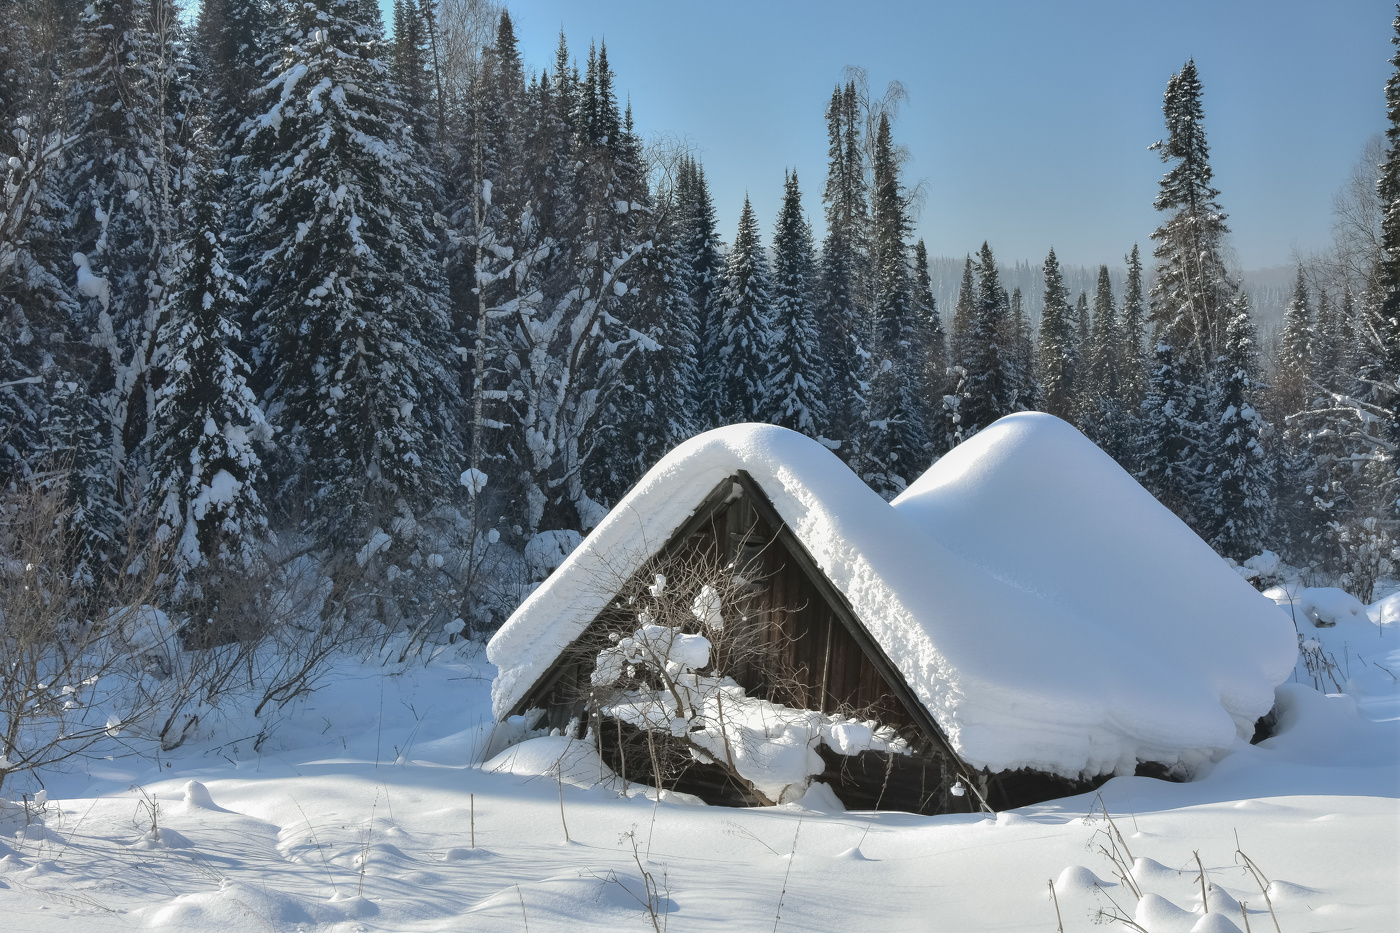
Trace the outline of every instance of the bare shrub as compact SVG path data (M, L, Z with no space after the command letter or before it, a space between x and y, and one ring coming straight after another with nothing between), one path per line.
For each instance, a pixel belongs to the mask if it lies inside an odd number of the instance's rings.
M782 701L805 695L798 673L790 669L785 635L762 619L764 588L762 548L743 548L738 561L725 563L709 551L664 555L650 561L624 585L593 627L571 648L579 670L589 672L577 685L577 705L585 711L597 742L614 742L624 781L630 760L658 787L674 782L697 763L716 768L752 802L769 805L780 802L793 790L805 791L810 774L792 772L793 764L770 771L772 753L784 756L829 740L829 730L849 728L844 716L782 705ZM909 748L893 729L869 724L868 748L903 753Z
M132 558L126 572L110 570L89 575L73 572L82 543L65 500L65 484L60 476L41 485L17 482L0 494L0 669L0 788L10 775L29 772L84 754L96 743L149 716L153 706L151 696L129 689L130 677L146 667L159 668L161 661L147 650L157 639L163 616L151 606L159 588L164 561L158 544L129 537L126 553Z

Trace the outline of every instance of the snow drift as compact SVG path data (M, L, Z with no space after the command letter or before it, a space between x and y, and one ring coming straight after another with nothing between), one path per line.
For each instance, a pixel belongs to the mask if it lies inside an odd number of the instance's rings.
M715 486L741 469L750 475L971 766L995 770L1028 767L1068 776L1130 771L1139 759L1190 765L1248 735L1295 663L1295 636L1287 617L1233 572L1210 548L1073 427L1047 414L1025 413L1002 419L942 459L892 504L884 502L822 445L794 432L768 425L739 425L708 432L681 445L660 462L510 618L489 644L489 657L500 669L492 689L494 713L504 718L570 642L581 634L625 580L667 541Z

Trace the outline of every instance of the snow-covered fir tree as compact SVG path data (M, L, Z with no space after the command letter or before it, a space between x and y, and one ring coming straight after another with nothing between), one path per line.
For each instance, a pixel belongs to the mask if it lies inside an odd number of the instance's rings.
M1121 340L1120 367L1124 405L1130 414L1136 413L1145 395L1149 375L1145 334L1148 314L1144 301L1143 282L1143 270L1138 246L1134 244L1130 254L1125 257L1127 272L1120 323Z
M69 210L67 224L74 295L81 300L78 328L89 335L97 357L89 387L100 396L111 432L111 470L122 478L118 488L139 489L141 483L125 459L145 437L151 401L149 367L156 336L163 260L175 237L174 196L184 155L180 141L184 116L180 88L182 65L181 26L171 0L95 0L80 14L71 57L68 90L69 129L74 142L69 152L63 199Z
M1194 527L1197 513L1194 502L1204 468L1201 456L1202 428L1200 414L1202 403L1199 385L1173 345L1165 339L1159 339L1153 355L1152 368L1140 416L1135 461L1138 466L1137 478L1157 499Z
M951 425L943 400L949 389L949 375L948 340L933 292L926 245L921 237L915 244L914 287L913 295L917 316L922 332L920 340L924 350L923 370L924 408L926 414L929 443L927 460L931 463L950 449L953 443Z
M1128 463L1131 444L1131 426L1124 402L1120 363L1122 340L1108 267L1100 265L1093 310L1091 334L1086 350L1084 387L1079 400L1080 427L1088 437L1122 465Z
M967 362L969 342L972 329L976 302L976 290L974 280L974 264L970 254L965 257L964 266L954 308L949 339L949 351L950 365L961 366Z
M1331 391L1338 387L1339 367L1342 360L1344 335L1341 323L1341 308L1333 302L1324 286L1317 289L1317 303L1308 362L1309 366L1308 381L1315 387L1313 391Z
M861 431L860 472L866 482L887 498L897 494L926 467L925 452L928 436L922 384L925 354L921 341L923 331L915 302L908 260L906 239L909 223L892 144L888 117L882 114L876 132L872 197L871 238L872 303L869 329L866 404Z
M862 384L869 348L864 345L866 310L863 287L868 259L867 240L869 213L865 180L860 156L861 140L854 84L835 87L826 110L828 138L828 169L823 198L827 230L820 257L820 290L818 322L824 357L832 374L826 397L831 421L830 437L843 443L840 454L851 464L858 455L856 441L864 404Z
M429 68L428 30L431 14L418 0L395 0L393 11L393 33L392 72L410 122L420 141L426 144L431 142L436 130L436 122L433 118L435 89L430 79ZM509 24L508 14L504 21Z
M1314 338L1314 323L1309 293L1301 265L1298 270L1292 299L1285 308L1283 327L1279 340L1272 391L1274 407L1280 418L1302 410L1308 395L1308 382L1312 369L1312 354Z
M1210 415L1208 445L1211 459L1199 506L1206 539L1221 555L1243 562L1266 547L1274 512L1271 469L1263 443L1267 427L1256 407L1257 371L1256 332L1246 295L1236 299L1236 309L1226 327L1223 350L1215 363L1208 408Z
M1376 288L1380 301L1377 320L1385 370L1384 384L1395 385L1400 379L1400 10L1394 20L1391 42L1397 48L1390 61L1393 70L1386 85L1387 126L1385 131L1386 153L1378 183L1378 193L1382 209L1381 232L1381 251L1376 278ZM1400 445L1400 391L1387 389L1383 398L1377 400L1387 411L1387 438L1391 445Z
M75 553L63 557L73 581L89 586L107 574L121 570L124 520L111 470L110 423L90 388L61 376L50 390L50 404L44 430L44 452L36 481L44 488L61 491L66 528L70 531Z
M1090 340L1092 329L1092 320L1090 314L1087 291L1081 291L1073 308L1072 317L1074 325L1074 342L1075 350L1080 362L1081 372L1076 391L1076 406L1088 387L1088 376L1082 371L1090 348Z
M577 87L549 95L557 101L574 98L573 169L567 182L549 173L541 174L539 187L527 187L519 218L504 217L514 248L497 248L499 270L480 277L483 287L500 283L502 302L488 305L478 320L494 326L500 351L489 366L504 382L489 387L495 412L481 420L484 429L500 432L500 465L514 473L511 478L520 498L512 508L526 539L543 530L589 528L605 515L605 504L626 488L626 470L610 458L609 446L629 416L619 394L627 390L621 374L648 336L629 324L638 302L632 291L646 275L641 259L649 254L653 210L639 161L641 149L629 122L619 111L605 46L590 51L588 70ZM494 201L494 186L483 185L485 196Z
M627 386L620 375L643 341L629 323L635 315L636 297L632 290L643 271L639 260L649 253L653 210L645 179L640 140L635 135L630 106L620 111L605 43L600 43L595 54L592 50L580 94L576 123L582 146L580 193L583 217L574 246L574 278L584 289L563 307L580 316L568 322L567 342L578 349L560 346L562 370L570 373L572 395L560 408L554 399L561 383L547 380L530 390L552 423L548 433L558 440L552 456L557 465L534 460L555 472L547 481L560 491L553 497L557 506L569 506L586 528L597 522L624 489L620 472L610 466L607 447L628 419L625 402L616 396Z
M716 228L716 214L703 167L693 156L685 156L678 167L674 209L677 216L677 246L686 265L687 285L696 316L694 328L697 334L699 383L698 396L700 426L711 427L718 423L721 389L718 356L722 333L723 311L720 296L724 273L724 253Z
M1012 291L1010 298L1008 324L1008 343L1013 348L1011 369L1013 381L1016 387L1013 411L1040 410L1040 393L1035 371L1036 349L1034 332L1026 312L1024 296L1019 286Z
M1068 292L1053 246L1048 253L1043 268L1045 287L1039 332L1038 364L1043 410L1066 420L1074 420L1077 393L1078 357L1073 329L1073 313L1068 300Z
M635 335L635 347L620 370L620 389L613 393L609 410L616 422L604 455L609 477L602 493L609 504L615 501L670 449L697 432L700 384L697 363L696 313L686 284L685 265L676 246L670 211L665 209L658 213L659 223L650 232L647 246L632 261L627 299L624 303L629 328Z
M960 440L965 440L1014 409L1016 387L1011 369L1011 349L1005 345L1009 312L1009 297L1001 285L993 254L985 241L979 253L975 302L972 308L965 360L955 393L957 435Z
M815 260L811 229L802 210L797 173L785 173L784 196L774 231L772 290L773 327L772 366L767 394L773 405L767 421L819 438L827 426L827 410L824 392L831 379L823 361L814 308L815 280Z
M729 256L722 296L724 311L722 339L719 355L723 384L723 410L725 424L766 420L773 407L769 394L773 363L773 313L771 276L751 202L746 196L733 246Z
M26 475L36 468L43 449L42 427L48 416L48 396L58 368L68 362L65 350L75 336L71 324L76 307L65 281L71 264L63 249L64 204L60 197L63 144L61 101L58 97L55 59L33 35L39 24L17 16L10 35L0 37L0 68L4 73L0 104L5 109L0 156L5 160L0 189L0 476L7 480Z
M445 366L449 327L433 240L424 223L435 180L392 91L377 8L351 0L306 0L289 9L271 79L257 96L259 114L244 124L242 166L249 181L244 195L256 204L250 236L260 273L253 285L261 357L271 388L270 420L279 431L278 485L292 509L303 507L319 540L343 545L367 538L373 529L425 510L449 488L463 465L456 424L462 405Z
M202 90L204 118L209 122L213 141L221 150L220 167L227 168L240 141L239 128L253 114L250 104L255 89L261 84L268 47L275 38L273 7L267 0L202 0L196 17L193 39ZM234 199L231 208L236 208L240 199Z
M1213 360L1223 342L1225 326L1230 316L1236 287L1226 270L1222 250L1227 232L1226 216L1218 201L1220 192L1212 186L1213 177L1203 122L1202 87L1193 59L1169 79L1162 107L1169 136L1159 145L1162 161L1172 166L1162 178L1154 206L1169 216L1153 233L1157 265L1152 297L1154 318L1178 351L1192 355L1191 365L1204 368Z
M244 283L231 272L224 251L225 229L220 193L225 188L213 170L204 168L190 200L186 234L174 258L173 280L166 294L155 360L163 379L155 401L152 434L147 443L150 478L145 498L155 522L157 539L172 545L176 599L197 594L204 580L212 583L249 574L260 566L267 533L266 509L257 492L265 476L256 443L272 439L249 383L249 364L238 354L244 338L237 325L239 307L245 302Z

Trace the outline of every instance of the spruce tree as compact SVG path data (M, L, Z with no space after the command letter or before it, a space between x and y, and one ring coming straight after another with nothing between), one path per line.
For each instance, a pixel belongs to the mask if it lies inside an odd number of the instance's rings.
M486 374L491 381L478 395L500 413L480 418L483 429L499 435L499 470L508 474L522 539L550 529L593 527L620 493L643 454L627 454L617 441L621 430L635 441L636 410L624 399L634 355L647 350L660 306L641 293L651 287L665 262L653 263L651 218L655 213L640 162L640 146L627 116L620 113L605 49L594 46L585 75L570 94L576 101L569 179L526 191L527 202L520 215L504 217L511 240L529 248L504 251L490 261L503 265L477 273L482 284L502 283L504 302L487 307L499 350ZM572 74L565 80L556 76L555 101L563 101L562 84L575 84ZM535 214L547 201L568 214ZM544 101L538 89L528 99Z
M1271 469L1263 444L1267 426L1255 406L1256 374L1256 337L1247 297L1241 294L1226 329L1223 352L1216 362L1209 404L1211 433L1207 446L1213 460L1200 505L1207 541L1223 556L1242 561L1260 552L1267 542L1274 511Z
M1126 258L1127 274L1121 318L1121 336L1120 363L1125 408L1134 414L1140 406L1145 395L1149 375L1146 348L1146 336L1147 312L1144 303L1142 265L1137 244Z
M1092 330L1086 355L1086 386L1080 404L1081 428L1090 439L1122 465L1129 463L1131 428L1124 402L1122 381L1120 373L1120 353L1122 342L1108 266L1100 265L1093 313Z
M1378 183L1378 194L1383 210L1381 228L1381 255L1377 277L1377 286L1380 298L1380 333L1386 370L1385 381L1393 387L1400 378L1400 7L1392 24L1393 34L1390 41L1397 49L1390 61L1393 70L1386 85L1387 127L1385 131L1387 148ZM1393 444L1400 443L1400 391L1390 389L1380 402L1388 411L1387 438Z
M1342 343L1341 308L1333 304L1325 288L1319 288L1317 294L1317 306L1309 357L1309 382L1317 390L1329 392L1337 390L1339 373L1338 368L1342 361L1343 347Z
M949 346L950 363L955 366L963 366L967 362L976 304L976 290L974 282L974 268L972 259L969 254L966 258L955 304Z
M1378 281L1382 303L1380 313L1386 322L1386 360L1392 374L1400 374L1400 9L1392 24L1393 33L1389 40L1397 50L1389 60L1393 71L1386 83L1386 161L1380 165L1380 178L1376 183L1383 212L1380 221L1380 264ZM1400 405L1392 422L1393 437L1400 437Z
M60 490L65 511L64 520L75 544L75 554L65 555L71 580L82 585L91 585L106 575L121 570L123 516L111 470L110 423L91 389L61 376L51 389L48 417L44 427L44 486Z
M85 354L85 335L72 328L77 306L64 281L72 264L63 249L63 220L67 209L60 196L63 142L61 105L50 82L57 84L53 56L44 56L20 28L20 35L0 39L15 56L0 63L12 83L0 105L11 110L6 142L0 148L4 163L0 186L0 477L7 481L27 475L36 468L44 446L42 427L48 416L50 390L60 368L76 368Z
M675 244L673 231L663 211L663 223L653 231L649 246L632 260L627 306L630 329L638 334L635 348L623 363L609 409L611 438L605 448L606 478L600 482L604 501L613 503L669 450L697 432L699 382L696 357L695 311L685 284L684 263Z
M949 389L948 341L933 293L926 246L920 238L915 245L915 269L914 298L917 314L923 331L921 342L924 349L923 382L925 395L924 402L929 438L928 458L931 462L946 453L953 444L951 426L943 400Z
M716 229L716 215L703 167L691 156L683 160L679 169L676 202L678 246L686 265L686 284L695 310L699 377L699 425L709 427L719 423L722 380L718 362L723 326L723 309L720 297L724 271L723 251Z
M205 116L214 142L220 149L219 168L227 168L237 149L240 139L238 131L244 121L253 116L249 98L262 82L265 56L274 37L274 12L268 0L201 0L195 25L194 42L200 62Z
M773 407L768 395L772 369L773 315L770 273L751 203L746 195L734 244L729 256L722 298L724 310L722 342L719 352L720 370L722 374L724 423L765 421Z
M1077 391L1077 355L1074 351L1073 313L1068 301L1068 293L1053 246L1047 255L1043 269L1045 288L1039 335L1038 360L1042 402L1044 411L1066 420L1074 420Z
M853 438L861 406L862 317L859 302L859 250L863 221L862 181L853 177L847 154L847 127L845 101L841 88L835 87L825 113L828 137L828 171L823 196L827 231L821 253L818 323L823 355L831 372L831 381L826 390L831 423L830 435L844 443L842 454L849 460L855 454Z
M291 10L271 79L257 97L260 114L243 124L246 196L256 204L250 235L262 272L253 287L262 357L271 386L272 418L284 456L277 465L282 490L305 493L312 528L321 542L345 545L366 539L373 528L427 509L450 490L463 461L456 425L460 399L444 364L449 328L433 241L423 223L424 201L436 184L388 81L377 9L353 0L310 0Z
M69 131L73 139L62 197L70 211L66 222L71 253L74 294L80 301L78 329L89 334L98 359L87 385L100 396L111 434L111 470L124 478L117 488L139 488L138 468L126 460L145 436L149 411L149 360L154 347L164 252L174 243L173 191L183 157L178 141L177 81L181 73L176 20L168 0L96 0L79 15L68 85Z
M956 392L957 437L963 441L1013 410L1016 389L1010 368L1010 349L1004 345L1009 313L1009 299L1001 285L991 249L984 242L979 253L977 290L969 335L966 362Z
M768 421L819 438L828 425L824 389L831 379L824 366L814 310L815 263L811 229L802 211L797 173L785 173L784 196L775 229L773 243L773 326L772 371L767 393L774 406Z
M1314 338L1314 326L1311 305L1302 267L1300 265L1292 298L1285 310L1283 328L1280 335L1273 388L1273 401L1275 416L1279 421L1301 411L1306 403L1308 392L1307 380L1312 369L1312 353Z
M1013 411L1036 410L1040 409L1040 390L1035 371L1036 348L1032 329L1025 307L1023 294L1019 286L1012 291L1010 303L1008 343L1013 348L1012 371L1016 389Z
M1222 251L1226 234L1225 215L1218 201L1219 191L1212 186L1213 177L1203 123L1202 88L1193 59L1169 80L1162 105L1169 137L1159 145L1162 161L1173 166L1162 178L1155 208L1169 215L1153 234L1157 272L1152 291L1155 318L1177 350L1191 354L1191 367L1205 367L1217 355L1231 311L1236 287L1226 272Z
M1074 331L1073 346L1082 371L1091 350L1092 320L1090 314L1087 292L1081 291L1077 299L1073 311ZM1081 398L1089 389L1090 375L1083 372L1077 386L1077 396Z
M1119 400L1121 391L1120 359L1121 335L1108 267L1101 264L1098 274L1096 293L1093 306L1092 326L1087 355L1088 359L1090 384L1098 396Z
M923 328L917 314L909 271L906 241L908 221L893 150L888 119L882 113L876 136L872 198L871 253L873 288L867 378L867 400L861 432L861 474L876 491L888 496L896 495L924 468L927 433L922 382L925 355L921 340Z
M151 474L145 498L154 515L157 539L174 544L175 598L187 595L195 574L212 581L247 574L262 563L261 547L267 536L266 511L258 493L264 473L255 441L270 441L270 433L248 382L249 368L238 352L244 338L237 325L239 306L245 302L244 283L231 272L224 254L224 214L220 199L223 186L216 173L205 166L192 193L185 238L175 257L173 282L167 294L155 362L165 377L155 399L153 433L148 443Z
M436 128L436 122L433 118L433 88L429 80L425 12L417 0L395 0L393 15L392 73L410 124L422 143L429 143ZM509 24L508 15L504 21Z
M1201 456L1202 427L1197 415L1200 405L1198 384L1170 342L1160 339L1154 351L1147 391L1142 407L1135 459L1138 465L1136 476L1145 488L1186 522L1198 528L1194 499L1199 488L1204 465Z

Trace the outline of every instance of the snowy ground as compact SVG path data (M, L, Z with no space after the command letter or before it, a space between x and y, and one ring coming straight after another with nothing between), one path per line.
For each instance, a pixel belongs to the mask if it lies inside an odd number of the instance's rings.
M258 753L243 743L189 747L156 762L137 756L85 763L81 773L45 775L47 802L7 805L0 820L0 928L8 933L159 928L194 931L640 930L660 930L1056 930L1053 878L1064 931L1088 929L1114 903L1150 933L1244 929L1255 931L1394 931L1400 928L1400 684L1400 627L1351 618L1330 629L1304 629L1335 662L1345 695L1323 696L1306 668L1280 690L1281 734L1257 747L1242 744L1193 784L1177 785L1141 778L1115 779L1101 792L1112 825L1093 796L1072 798L988 817L844 813L810 792L806 804L736 811L594 786L598 766L585 747L556 738L538 738L488 760L490 667L477 645L455 645L426 665L384 666L378 658L341 665L334 680L288 717ZM1135 861L1132 886L1114 875L1113 844ZM1236 849L1250 857L1269 884L1267 901ZM1208 912L1202 911L1197 852L1204 871Z

